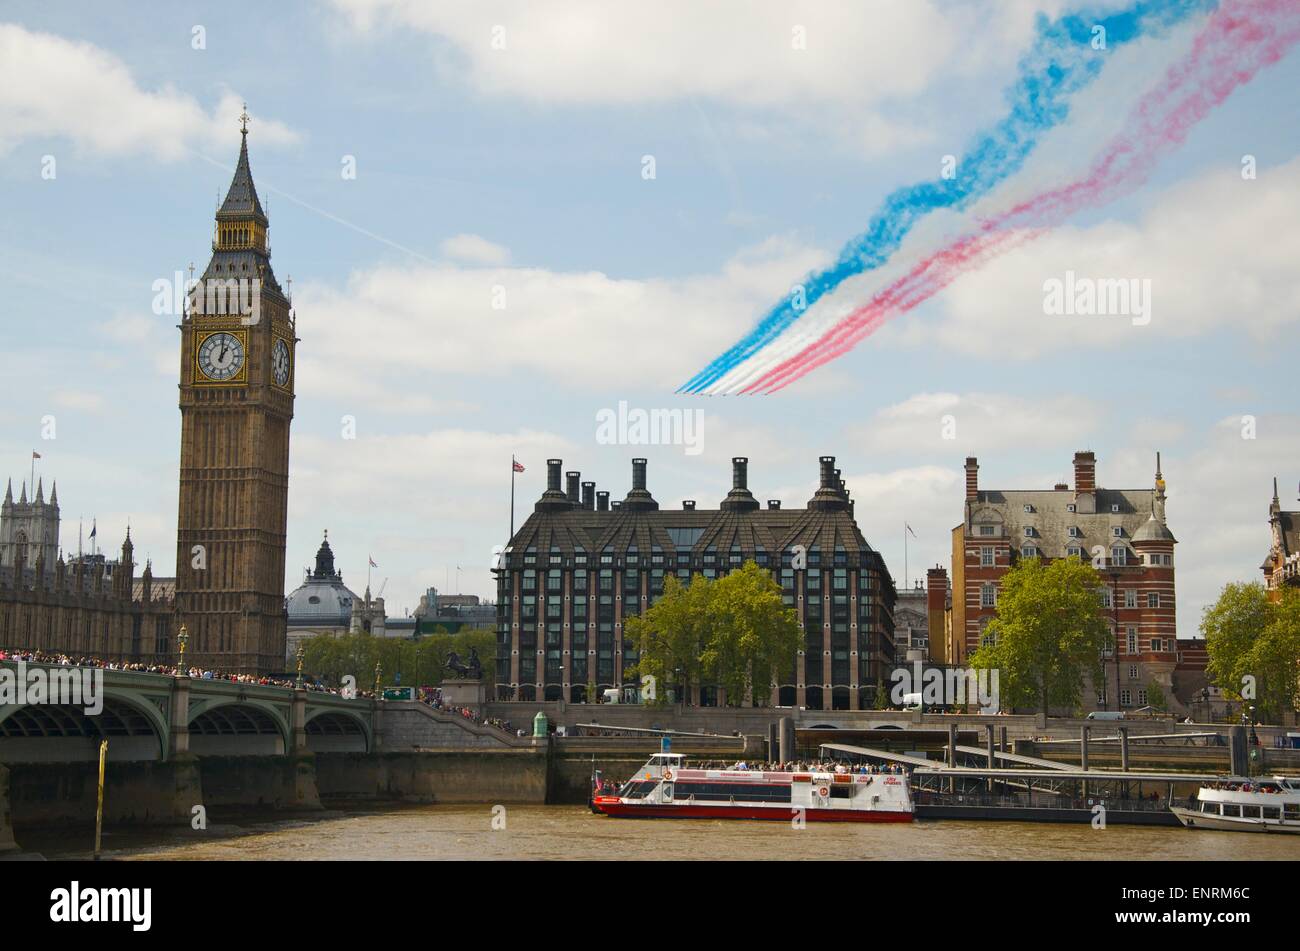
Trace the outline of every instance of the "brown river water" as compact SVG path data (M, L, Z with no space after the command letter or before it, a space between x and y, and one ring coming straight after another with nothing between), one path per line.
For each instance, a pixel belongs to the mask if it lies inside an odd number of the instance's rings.
M319 818L213 825L206 832L105 834L104 858L124 860L755 860L841 859L848 860L924 859L928 860L1013 859L1133 860L1140 859L1236 860L1247 859L1300 860L1300 837L1116 825L1097 830L1088 825L931 820L902 825L812 823L799 830L784 822L700 820L620 820L593 814L583 806L432 805L369 811L335 811ZM84 857L82 841L23 842L53 859Z

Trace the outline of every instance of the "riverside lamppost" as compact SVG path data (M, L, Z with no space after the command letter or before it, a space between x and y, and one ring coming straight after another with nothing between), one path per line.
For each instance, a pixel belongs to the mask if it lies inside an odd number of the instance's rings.
M303 683L303 677L302 677L305 653L305 645L300 642L296 651L297 669L297 689L302 689Z
M381 663L377 662L375 668L375 675L373 692L375 699L380 699L380 688L382 668Z
M177 638L179 658L178 663L178 672L185 673L185 664L184 659L189 637L186 625L181 624Z

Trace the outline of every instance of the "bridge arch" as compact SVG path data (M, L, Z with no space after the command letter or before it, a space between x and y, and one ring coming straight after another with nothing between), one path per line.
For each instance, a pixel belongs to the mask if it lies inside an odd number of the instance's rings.
M349 711L322 709L308 713L305 725L308 750L314 752L369 752L372 746L372 735L370 727L363 718Z
M89 716L83 706L59 704L6 705L0 708L0 762L81 762L98 760L100 741L109 740L108 759L115 761L138 760L160 760L166 758L167 728L158 710L119 694L105 691L102 710Z
M256 700L245 699L203 706L191 712L189 718L189 751L197 756L212 755L282 755L292 747L288 726L282 713L270 704Z

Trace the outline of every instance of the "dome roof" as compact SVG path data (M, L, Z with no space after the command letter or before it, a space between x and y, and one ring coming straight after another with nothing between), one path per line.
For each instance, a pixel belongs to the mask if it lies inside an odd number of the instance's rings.
M1177 542L1170 529L1153 515L1139 528L1132 538L1132 542Z
M289 625L299 621L311 623L325 620L337 620L345 626L349 621L356 595L339 581L324 581L311 579L290 593L286 600Z

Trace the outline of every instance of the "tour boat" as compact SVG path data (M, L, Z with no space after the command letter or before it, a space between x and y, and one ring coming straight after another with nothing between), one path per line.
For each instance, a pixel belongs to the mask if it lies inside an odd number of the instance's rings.
M686 769L684 755L664 752L656 754L614 794L598 790L592 794L591 809L618 818L683 818L789 820L801 817L807 821L908 822L913 820L913 805L906 775L895 773L822 772L770 772L741 769Z
M1228 778L1200 787L1194 807L1170 807L1184 826L1191 828L1234 831L1300 833L1300 778L1276 776L1269 778Z

